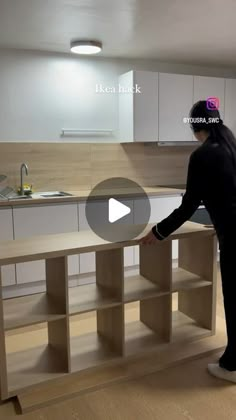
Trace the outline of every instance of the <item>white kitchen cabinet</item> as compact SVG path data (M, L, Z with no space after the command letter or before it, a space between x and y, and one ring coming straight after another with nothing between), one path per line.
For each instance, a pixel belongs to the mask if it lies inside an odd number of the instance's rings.
M179 207L182 201L182 197L178 195L174 196L162 197L150 197L151 212L150 216L149 223L158 223L172 213L173 210ZM145 201L142 199L135 199L134 202L134 224L142 224L144 219L143 212L144 207L145 209ZM172 244L172 255L173 259L178 259L178 241L174 240ZM135 248L135 254L134 259L135 265L139 264L139 248L137 245Z
M228 126L233 132L235 136L236 134L236 79L226 79L225 82L225 113L224 122L226 126Z
M219 109L222 119L224 119L225 105L225 79L221 78L213 77L198 76L194 76L194 103L200 100L205 100L209 97L215 97L219 98L220 103L220 107Z
M61 204L57 205L44 205L21 207L17 207L13 209L15 239L25 238L36 235L52 234L78 231L78 211L77 204ZM45 265L44 261L36 261L38 262L22 263L16 265L17 282L18 284L35 282L45 280ZM75 256L70 256L68 260L68 274L71 276L79 274L79 258L76 254Z
M193 104L193 76L189 75L159 73L159 142L170 142L177 141L181 142L192 141L192 133L188 123L184 125L183 118L189 116L189 112Z
M158 142L158 73L146 71L131 71L119 77L119 140L122 142Z
M12 209L10 208L1 208L0 211L0 240L13 240L13 230ZM2 285L5 286L10 286L15 284L16 283L15 272L15 265L8 265L10 266L6 266L2 267L1 271L2 279Z
M80 255L80 274L84 274L91 273L95 272L95 253L86 253ZM89 230L90 228L86 218L86 203L79 203L78 207L80 208L78 212L79 216L79 230ZM94 207L95 209L94 214L99 222L103 223L104 219L104 201L98 200L94 202ZM134 266L134 247L129 247L124 249L124 267ZM122 200L122 203L130 207L131 209L131 213L128 220L128 223L133 224L133 200ZM122 223L121 219L120 221L116 223Z

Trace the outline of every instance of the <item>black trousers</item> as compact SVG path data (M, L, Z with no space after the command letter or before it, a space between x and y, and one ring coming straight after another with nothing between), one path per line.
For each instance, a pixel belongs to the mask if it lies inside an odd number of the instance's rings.
M226 323L227 333L227 340L228 338L227 346L224 353L219 361L220 366L230 371L236 371L236 252L235 239L236 239L234 235L230 235L223 239L220 243L220 266L221 270L222 284L224 303Z

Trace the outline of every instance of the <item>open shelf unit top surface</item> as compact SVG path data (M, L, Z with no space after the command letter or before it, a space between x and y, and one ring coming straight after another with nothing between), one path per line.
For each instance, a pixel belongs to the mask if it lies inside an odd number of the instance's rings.
M153 224L147 226L140 236L133 240L129 240L119 243L111 243L99 237L92 231L84 231L51 235L42 235L29 238L15 240L3 241L0 242L0 265L6 265L16 263L38 260L82 253L92 252L113 249L122 248L135 245L138 243L138 239L150 230ZM193 235L214 235L215 233L214 229L205 227L199 224L191 222L187 222L166 239L169 240L179 239ZM137 231L137 226L127 226L127 237L131 237L133 231Z

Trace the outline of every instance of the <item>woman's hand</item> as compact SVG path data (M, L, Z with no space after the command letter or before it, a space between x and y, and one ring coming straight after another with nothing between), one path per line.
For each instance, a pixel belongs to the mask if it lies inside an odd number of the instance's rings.
M158 242L159 242L158 240L153 233L152 230L148 233L148 234L139 240L139 243L142 245L153 245L157 243Z

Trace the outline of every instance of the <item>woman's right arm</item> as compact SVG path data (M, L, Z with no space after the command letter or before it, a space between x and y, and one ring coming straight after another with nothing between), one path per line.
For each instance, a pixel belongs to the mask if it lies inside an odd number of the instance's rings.
M198 207L200 205L202 197L201 198L202 170L198 150L196 150L191 156L189 162L187 180L186 191L183 197L182 202L179 208L175 209L170 215L155 226L154 225L153 231L154 235L160 240L164 239L177 229L191 217Z

